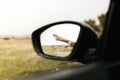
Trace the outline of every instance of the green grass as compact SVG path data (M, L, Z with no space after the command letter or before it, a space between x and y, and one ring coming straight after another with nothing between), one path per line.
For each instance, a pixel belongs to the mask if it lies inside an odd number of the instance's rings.
M69 66L77 65L80 63L75 62L59 61L45 59L37 55L34 51L32 46L31 41L30 39L16 39L4 40L0 39L0 80L9 80L11 78L16 78L26 76L40 72L42 72L48 70L53 70L57 68L61 68Z

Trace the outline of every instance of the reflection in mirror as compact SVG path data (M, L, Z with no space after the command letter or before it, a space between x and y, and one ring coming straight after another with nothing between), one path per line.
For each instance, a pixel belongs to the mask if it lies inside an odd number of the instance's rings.
M51 27L46 30L40 35L40 39L42 47L42 49L44 53L44 54L53 56L58 57L66 57L70 55L74 46L76 41L77 41L78 36L80 32L80 26L79 26L75 24L65 23L67 24L63 24L55 25Z

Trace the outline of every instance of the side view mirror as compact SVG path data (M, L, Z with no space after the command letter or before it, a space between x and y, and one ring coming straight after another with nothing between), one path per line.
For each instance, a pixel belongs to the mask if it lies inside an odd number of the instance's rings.
M35 50L37 54L41 56L49 59L62 60L72 60L82 58L86 55L89 49L95 49L97 45L98 39L98 38L95 32L90 26L85 24L72 21L60 21L62 22L57 22L46 25L36 30L32 33L32 39L34 50Z

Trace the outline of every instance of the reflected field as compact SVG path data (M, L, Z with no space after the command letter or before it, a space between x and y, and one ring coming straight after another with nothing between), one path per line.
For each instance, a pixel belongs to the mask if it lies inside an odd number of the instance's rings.
M43 48L44 53L46 53L48 55L61 57L65 57L69 56L73 48L74 47L72 47L68 45L67 46L63 45L57 45L45 46L46 45L42 46Z

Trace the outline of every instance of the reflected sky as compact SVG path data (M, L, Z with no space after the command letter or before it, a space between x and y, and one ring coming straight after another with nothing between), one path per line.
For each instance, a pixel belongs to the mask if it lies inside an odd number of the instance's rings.
M70 40L76 42L78 38L78 36L80 32L80 26L73 24L58 24L60 25L56 25L49 28L40 35L41 43L43 45L69 45L64 42L60 41L56 41L55 37L53 37L53 34L57 34L59 36L68 40Z

